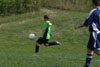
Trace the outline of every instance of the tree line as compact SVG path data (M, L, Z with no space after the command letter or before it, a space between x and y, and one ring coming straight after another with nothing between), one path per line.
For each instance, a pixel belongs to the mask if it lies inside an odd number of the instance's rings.
M28 12L32 11L37 10L39 9L39 5L38 7L39 3L36 1L40 1L38 0L0 0L0 15L11 14L15 13L14 14L16 13L19 14L21 13Z
M43 7L55 8L62 9L74 10L83 11L87 11L91 9L92 8L91 4L92 6L91 0L0 0L0 15L13 14L18 14L26 12L31 12L36 10L40 10L38 9L42 6Z

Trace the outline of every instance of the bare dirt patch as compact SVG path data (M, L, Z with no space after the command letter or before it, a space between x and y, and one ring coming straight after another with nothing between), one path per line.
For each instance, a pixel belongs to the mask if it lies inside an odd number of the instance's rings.
M28 23L32 21L32 19L27 19L29 20L25 20L17 22L9 23L1 24L0 27L4 27L13 25L20 24Z
M41 11L46 13L48 15L52 17L53 17L57 16L56 11L51 10L47 9L41 9Z

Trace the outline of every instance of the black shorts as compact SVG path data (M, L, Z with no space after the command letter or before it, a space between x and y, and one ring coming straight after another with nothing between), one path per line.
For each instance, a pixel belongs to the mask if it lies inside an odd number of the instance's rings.
M41 37L36 41L40 44L44 44L48 43L49 40Z

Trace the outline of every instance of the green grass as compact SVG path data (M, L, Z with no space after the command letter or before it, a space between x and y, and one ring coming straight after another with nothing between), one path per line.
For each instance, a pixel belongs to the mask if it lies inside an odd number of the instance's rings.
M50 47L40 46L40 52L37 54L34 53L35 47L35 43L37 39L40 35L42 26L44 22L42 16L47 13L43 12L37 12L33 14L34 13L29 13L20 15L3 17L0 18L0 55L0 67L83 67L84 63L85 63L86 47L89 37L89 35L88 28L84 28L76 30L73 28L74 26L83 22L88 14L88 13L77 12L73 11L61 10L57 10L51 9L52 11L52 13L50 13L52 17L51 16L51 21L53 24L52 31L53 37L49 40L52 41L57 40L61 42L62 44L62 46L56 46ZM100 66L99 61L100 61L98 56L96 55L95 54L91 65L93 66L91 67L98 67ZM34 40L29 40L28 37L29 33L31 33L31 32L36 34L36 39Z

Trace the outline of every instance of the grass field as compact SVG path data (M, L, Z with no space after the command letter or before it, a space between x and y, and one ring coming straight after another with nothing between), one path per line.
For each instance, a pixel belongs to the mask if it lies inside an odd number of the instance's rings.
M73 28L76 24L80 24L80 23L84 22L85 19L88 14L88 13L79 12L73 11L62 10L50 9L42 9L40 12L28 13L20 15L16 15L4 17L0 17L0 67L83 67L84 63L85 63L86 47L89 37L89 35L88 28L84 28L76 30ZM44 21L43 20L42 16L47 13L50 14L51 18L51 22L53 23L52 32L53 35L50 41L58 40L59 41L62 43L62 46L56 46L50 47L40 46L40 53L36 54L34 53L35 47L35 42L40 35L42 26ZM100 67L100 61L98 56L96 55L94 55L94 57L91 65L93 66L91 67ZM36 39L34 40L29 40L28 38L28 34L30 33L35 33L36 35Z

